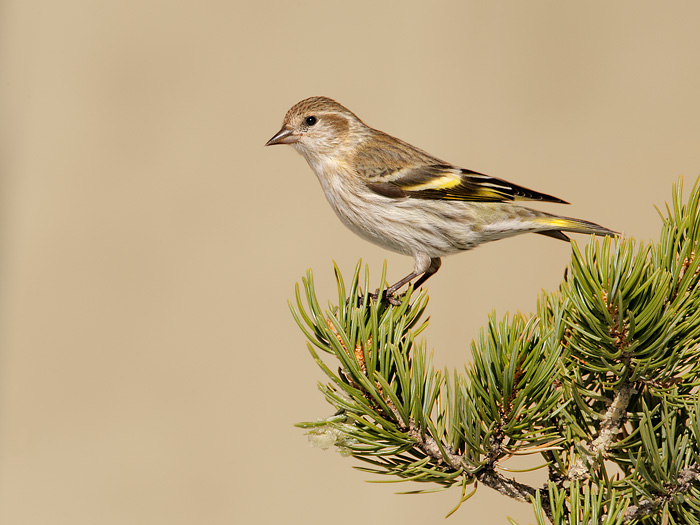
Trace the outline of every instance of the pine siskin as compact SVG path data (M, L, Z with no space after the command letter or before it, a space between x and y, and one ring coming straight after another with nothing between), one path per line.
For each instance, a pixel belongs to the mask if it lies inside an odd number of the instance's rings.
M417 276L416 288L437 272L441 264L441 257L474 248L480 244L520 234L533 232L568 241L564 232L604 235L617 235L613 231L588 221L554 215L513 204L517 200L567 203L561 199L447 163L407 143L366 125L353 113L335 101L325 97L312 97L299 102L287 112L281 129L265 145L291 144L306 160L316 175L331 206L342 222L359 236L387 249L414 257L414 271L386 289L386 297L394 303L393 294Z

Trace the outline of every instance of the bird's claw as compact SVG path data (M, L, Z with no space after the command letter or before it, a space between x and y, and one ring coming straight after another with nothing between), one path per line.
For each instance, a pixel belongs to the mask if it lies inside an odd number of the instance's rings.
M391 296L386 296L385 299L391 304L395 306L401 306L402 302L402 300L397 297L393 295L389 295Z
M378 288L374 293L368 293L369 297L376 302L384 300L391 304L391 305L398 306L402 305L402 300L393 294L387 294L386 290L382 290L381 295Z

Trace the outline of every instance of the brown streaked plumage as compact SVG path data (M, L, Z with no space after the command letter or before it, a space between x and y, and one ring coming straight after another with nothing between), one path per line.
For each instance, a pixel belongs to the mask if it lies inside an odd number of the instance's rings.
M601 235L617 235L613 231L591 222L554 215L513 204L523 200L564 203L561 199L473 171L451 165L401 140L366 125L352 112L332 99L324 97L311 97L296 104L286 113L281 130L265 144L290 144L305 158L316 175L331 206L342 222L361 237L393 251L414 256L414 271L387 289L388 299L404 285L417 277L416 288L439 270L442 256L471 249L483 243L523 233L536 233L564 240L569 238L562 232L571 232Z

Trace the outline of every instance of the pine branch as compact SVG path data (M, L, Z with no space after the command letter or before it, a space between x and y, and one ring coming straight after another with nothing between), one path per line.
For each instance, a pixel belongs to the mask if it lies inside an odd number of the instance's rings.
M600 460L608 457L608 452L622 431L622 427L627 419L627 410L631 397L636 391L631 383L625 381L616 392L614 399L602 420L599 435L587 445L582 447L583 455L575 460L568 470L568 480L580 480L589 477L589 471L596 470L600 467Z
M537 491L534 487L506 478L495 471L492 465L487 465L472 474L478 481L502 494L521 502L529 502ZM447 460L448 464L456 471L464 468L463 457L452 452L451 447L438 444L434 438L425 435L422 430L411 424L408 430L408 435L415 440L416 444L424 453L440 462ZM444 450L448 454L442 454Z
M444 443L440 443L434 438L426 433L426 429L419 426L412 418L405 421L391 400L385 396L384 400L391 414L395 419L400 430L405 432L407 436L414 440L416 447L439 464L447 464L456 473L469 470L464 457L454 452L452 447ZM477 470L470 473L479 481L502 494L522 502L529 502L536 492L535 488L500 475L494 468L498 460L504 454L500 447L494 447L485 465ZM363 374L367 376L367 368L362 344L358 343L352 353L355 357ZM351 355L334 324L327 317L326 324L346 354ZM346 379L356 388L362 390L363 396L371 402L371 393L363 389L350 376L346 375ZM376 382L377 392L383 394L381 385ZM371 346L371 338L369 338L364 346ZM378 412L383 412L380 407L374 406Z
M558 291L541 295L536 315L528 318L518 315L498 321L493 315L472 345L472 362L462 374L435 370L423 343L415 340L428 323L420 320L428 302L426 292L405 294L400 305L370 299L369 271L361 284L359 263L348 288L337 268L338 303L323 309L318 303L311 271L297 290L293 314L309 342L309 351L329 381L318 386L337 411L331 418L299 425L310 429L310 438L325 447L334 444L341 451L371 465L361 470L394 478L463 488L457 507L475 492L466 493L467 485L485 485L517 501L531 501L539 524L599 523L609 525L655 520L700 525L700 257L696 256L700 239L700 187L697 183L685 204L678 186L667 210L659 243L644 246L631 239L590 243L584 252L572 243L573 256L567 278ZM550 480L541 489L501 475L497 469L514 454L536 454L545 460ZM622 472L612 478L607 472L611 462ZM332 367L324 362L323 354L338 363ZM385 267L380 282L385 283Z
M645 499L641 501L636 505L629 505L624 514L624 523L627 524L656 512L658 508L671 501L675 495L688 493L692 487L693 483L700 482L700 466L694 465L680 471L680 472L674 483L667 486L668 490L666 493L657 495L651 499Z

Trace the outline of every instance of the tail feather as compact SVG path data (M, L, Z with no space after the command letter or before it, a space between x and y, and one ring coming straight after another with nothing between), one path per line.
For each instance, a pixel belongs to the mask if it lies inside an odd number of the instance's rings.
M549 227L549 228L536 233L567 241L570 239L562 232L569 232L587 234L593 234L601 236L617 236L619 233L592 222L579 219L550 215L543 215L540 219L543 224Z
M537 233L546 236L565 241L565 242L569 242L570 238L559 230L547 230L545 231L535 232Z

